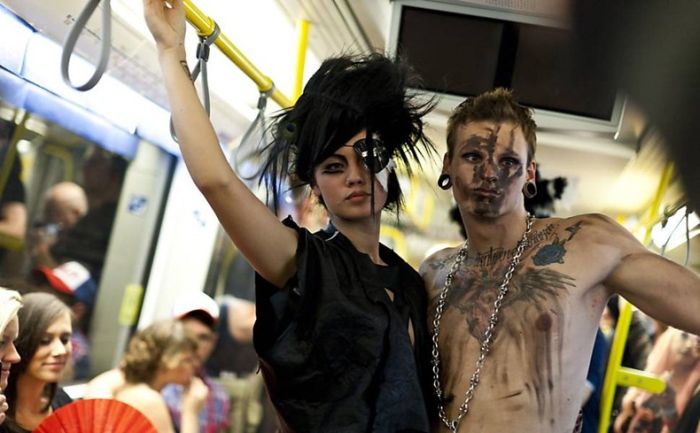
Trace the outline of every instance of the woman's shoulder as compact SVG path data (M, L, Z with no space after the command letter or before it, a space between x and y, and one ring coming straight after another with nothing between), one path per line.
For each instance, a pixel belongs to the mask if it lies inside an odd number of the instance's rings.
M152 407L154 405L158 406L159 404L165 405L160 393L147 385L148 384L129 384L125 386L115 394L115 399L119 400L131 405L140 404L147 404Z
M158 432L172 432L172 422L170 417L170 413L164 400L160 393L146 384L128 384L115 395L115 399L127 404L135 408L145 415L153 424Z
M51 402L51 406L53 410L59 409L60 407L64 406L73 402L73 400L63 389L59 387L56 392Z

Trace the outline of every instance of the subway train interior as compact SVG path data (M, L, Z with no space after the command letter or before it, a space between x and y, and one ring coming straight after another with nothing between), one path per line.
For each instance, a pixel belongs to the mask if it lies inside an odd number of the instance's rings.
M436 108L427 116L428 132L438 151L410 176L399 170L406 203L399 219L389 213L382 217L381 240L415 268L434 251L463 242L452 194L436 186L446 148L446 127L451 111L465 98L498 86L511 87L519 101L535 110L539 198L528 206L537 216L566 216L601 212L623 225L651 250L698 272L700 261L700 223L692 197L700 188L693 176L681 174L665 133L655 122L654 111L625 90L616 75L586 58L606 52L599 47L579 56L584 47L573 30L572 3L566 0L271 0L240 1L186 0L188 25L186 42L190 68L196 64L198 34L209 37L215 24L220 32L204 68L209 85L196 81L200 95L208 93L211 120L230 163L262 201L267 197L254 177L260 165L258 144L269 137L265 127L276 112L293 104L308 79L325 58L340 54L364 54L377 51L404 58L424 80L418 98L435 98ZM0 230L0 285L26 291L55 285L55 269L66 261L90 263L90 311L83 322L90 367L64 380L78 398L84 382L118 364L133 333L157 320L170 317L177 300L193 292L204 292L219 301L233 297L254 303L253 274L219 224L218 219L189 176L170 126L170 113L155 46L144 20L142 0L0 0L0 192L2 199ZM280 195L280 219L290 214L310 228L319 229L327 223L323 208L304 191ZM56 191L70 191L81 204L78 209L64 210ZM59 239L78 224L85 238L66 243ZM613 392L619 360L607 370ZM96 10L82 21L89 4Z

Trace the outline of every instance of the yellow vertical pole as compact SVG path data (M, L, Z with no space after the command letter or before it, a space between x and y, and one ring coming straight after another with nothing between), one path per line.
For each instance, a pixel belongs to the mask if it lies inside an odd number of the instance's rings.
M621 362L632 316L632 307L630 303L623 300L608 360L601 398L599 424L598 433L607 433L609 427L615 390L624 378L628 378L630 373L622 374ZM661 202L673 176L673 164L669 162L664 168L661 178L644 223L645 227L644 244L648 244L650 239L652 226L657 219ZM657 379L644 379L636 376L643 382L649 385L644 388L658 390L659 384Z
M295 80L292 98L294 102L298 99L302 92L303 84L303 78L305 66L306 54L308 47L309 28L310 24L308 20L304 19L299 19L297 22L297 45L296 68Z
M632 315L632 309L629 302L622 300L623 304L620 309L620 315L619 315L611 348L609 353L602 393L601 394L599 424L598 433L607 433L614 400L614 396L617 385L616 378L618 370L621 364Z

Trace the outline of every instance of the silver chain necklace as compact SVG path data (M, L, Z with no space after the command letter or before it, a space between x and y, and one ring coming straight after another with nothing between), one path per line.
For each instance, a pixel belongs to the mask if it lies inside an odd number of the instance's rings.
M433 322L432 345L432 359L433 383L438 402L439 417L442 422L451 432L456 433L460 422L468 414L470 402L480 381L481 370L484 364L485 358L489 351L494 329L497 323L498 315L503 300L508 291L508 285L524 251L527 244L527 237L531 230L534 219L528 212L526 219L526 229L516 248L509 267L499 288L498 295L494 303L494 309L489 319L488 325L484 333L479 356L476 362L476 368L470 379L469 386L466 392L464 401L460 407L456 418L452 420L448 419L443 402L443 394L440 382L440 359L438 342L441 318L444 310L448 292L450 290L455 273L468 254L468 240L466 240L458 252L439 297Z

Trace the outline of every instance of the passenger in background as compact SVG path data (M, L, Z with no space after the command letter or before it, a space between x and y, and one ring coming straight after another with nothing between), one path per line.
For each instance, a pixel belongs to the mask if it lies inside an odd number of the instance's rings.
M235 278L236 294L242 296L250 296L250 300L237 297L229 294L222 299L220 309L221 314L218 329L219 336L215 349L205 366L208 373L218 379L226 389L231 398L231 433L245 432L256 433L273 433L277 431L277 425L273 408L265 390L262 376L258 370L258 358L253 346L253 328L256 318L256 311L254 301L254 271L239 254L238 266L230 268L228 276L232 278L232 273L236 273L236 277L247 274L246 265L253 277L250 286L244 286L246 278L240 279ZM248 294L247 287L251 289Z
M71 335L71 362L64 377L65 381L83 380L89 378L91 373L89 341L87 335L88 320L91 316L96 296L97 287L84 266L77 262L65 262L53 269L43 266L38 266L29 277L30 283L35 286L37 290L49 291L57 295L61 301L70 307L73 326L73 331Z
M26 236L27 216L25 189L21 177L21 163L17 153L17 149L12 147L12 140L16 127L14 123L0 118L0 273L6 275L17 276L10 263L2 265L8 250L16 250L22 247Z
M600 417L600 406L609 350L609 345L602 331L599 328L596 333L593 349L586 379L583 401L583 408L581 422L581 433L597 433Z
M124 402L140 410L153 424L159 433L174 433L176 429L161 391L167 384L177 384L186 388L182 394L180 426L179 433L200 433L198 414L205 404L209 391L204 382L195 375L200 365L197 355L197 343L194 337L188 334L183 324L175 320L166 320L153 323L133 336L123 357L118 370L111 370L98 376L89 383L85 398L113 398Z
M630 388L623 399L622 410L615 423L615 432L620 433L669 433L674 429L687 404L695 390L700 384L700 337L674 328L668 328L659 338L648 358L645 370L650 373L664 377L666 381L666 388L663 393L654 395L635 388Z
M655 329L654 322L642 312L636 309L633 309L622 358L620 366L632 368L638 370L644 370L649 356L654 345L654 338L662 333L656 334ZM617 294L609 298L601 320L601 325L606 333L606 338L608 341L608 346L611 346L620 313L620 308L619 306L620 298ZM611 414L611 426L620 412L623 397L627 391L627 387L616 387Z
M83 186L88 202L88 213L60 237L50 250L50 258L44 265L51 268L68 261L76 261L82 264L90 273L92 279L99 284L116 212L122 184L129 162L120 156L95 147L89 153L83 164Z
M58 264L51 252L54 246L59 242L71 242L67 238L75 235L73 229L88 213L88 201L86 193L80 185L68 181L55 184L44 193L43 219L32 232L32 274L28 278L38 285L56 291L63 302L71 307L74 327L72 335L72 360L66 380L76 380L87 379L90 375L90 365L89 344L87 336L98 284L84 264L76 261L70 261Z
M85 216L88 210L88 203L86 194L82 187L75 183L66 181L55 184L45 192L43 202L43 219L32 232L32 250L33 266L55 267L56 263L51 255L50 250L57 241L74 227L77 222Z
M23 296L24 305L18 312L20 334L16 344L21 360L10 375L6 394L9 404L8 417L4 426L9 433L27 433L35 429L47 416L60 407L71 402L70 398L58 385L69 359L71 351L70 339L72 328L69 308L55 296L47 293L30 293Z
M695 388L694 392L682 413L673 433L700 433L700 384Z
M1 426L5 420L8 407L4 391L7 386L11 365L20 362L20 357L15 346L15 342L18 337L19 329L19 323L17 314L22 305L22 301L20 296L17 292L0 287L0 431L4 430Z
M209 390L206 401L199 413L199 433L228 433L230 408L230 400L225 389L218 383L208 376L203 365L209 358L217 343L218 337L216 331L219 319L219 308L215 301L207 295L201 292L195 292L179 298L176 302L173 313L174 317L181 322L188 333L196 339L199 368L196 374L203 382ZM171 384L164 387L161 392L167 405L177 430L181 430L183 394L186 390L182 384Z

